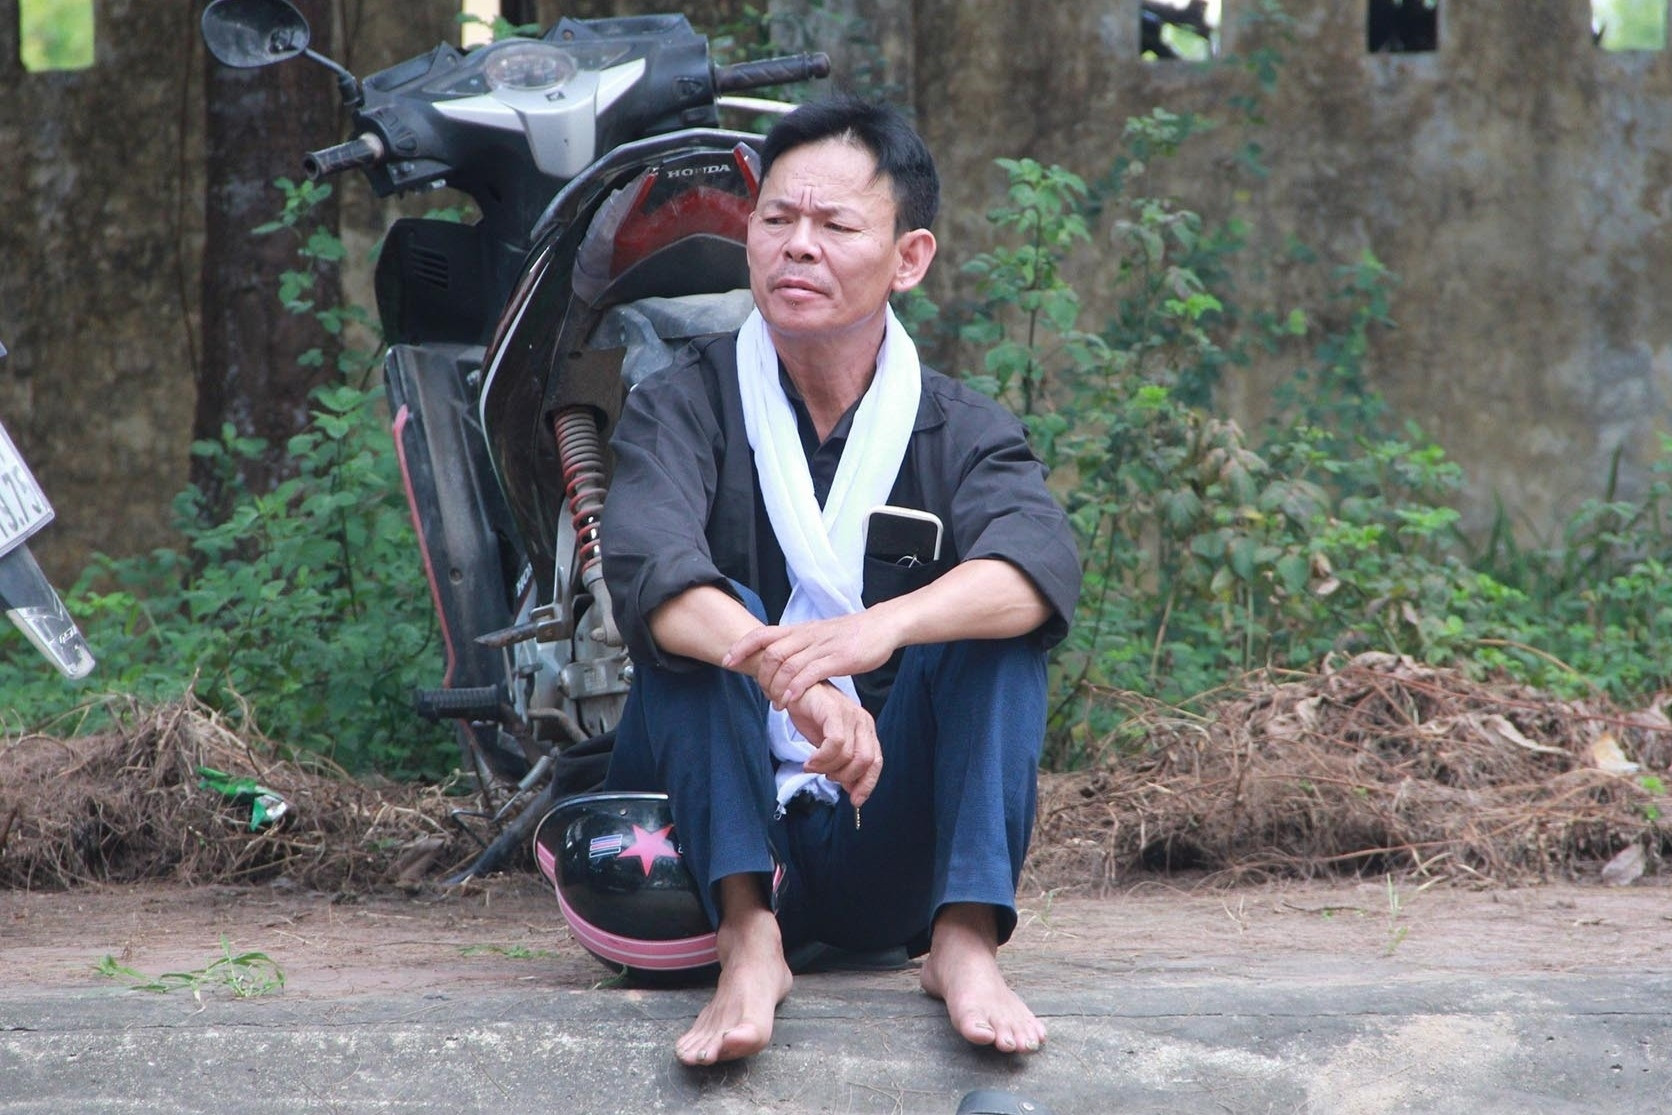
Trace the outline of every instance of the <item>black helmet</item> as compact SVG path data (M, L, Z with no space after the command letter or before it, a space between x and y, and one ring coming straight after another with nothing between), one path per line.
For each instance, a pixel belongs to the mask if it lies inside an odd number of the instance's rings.
M674 831L669 799L662 793L606 792L576 796L560 803L538 823L533 850L540 870L552 883L563 914L572 932L586 949L615 970L661 977L692 975L717 963L715 935L702 904L697 884L685 866Z

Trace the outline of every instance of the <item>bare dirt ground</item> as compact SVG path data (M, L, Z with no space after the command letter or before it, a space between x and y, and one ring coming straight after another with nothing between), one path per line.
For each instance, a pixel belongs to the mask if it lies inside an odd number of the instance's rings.
M1385 970L1519 974L1652 967L1672 929L1672 885L1652 876L1624 889L1573 883L1480 890L1408 879L1296 883L1212 889L1174 879L1142 881L1104 897L1041 894L1023 895L1021 923L1004 959L1014 982L1025 991L1067 992L1091 975L1130 972L1253 976ZM56 892L0 891L0 988L9 993L49 988L110 986L94 968L106 956L147 975L202 970L228 948L265 953L284 971L287 997L534 987L583 992L610 977L570 939L547 888L533 876L505 876L456 892L340 898L256 887L149 884L88 887ZM845 977L915 987L915 972Z

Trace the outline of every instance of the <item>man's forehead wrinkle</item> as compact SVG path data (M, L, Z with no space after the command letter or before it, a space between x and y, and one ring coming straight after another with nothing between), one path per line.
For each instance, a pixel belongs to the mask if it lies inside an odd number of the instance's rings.
M761 208L785 210L822 216L846 215L862 215L864 206L851 201L824 199L815 184L806 184L797 189L786 190L779 195L763 198Z

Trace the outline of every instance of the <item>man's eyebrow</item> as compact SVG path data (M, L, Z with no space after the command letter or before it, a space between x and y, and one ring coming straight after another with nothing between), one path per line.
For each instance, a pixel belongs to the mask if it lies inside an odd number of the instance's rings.
M863 216L863 211L858 207L842 203L826 202L815 202L806 208L814 214L822 216ZM787 210L800 213L804 208L799 200L785 196L778 196L762 200L757 207L762 210Z

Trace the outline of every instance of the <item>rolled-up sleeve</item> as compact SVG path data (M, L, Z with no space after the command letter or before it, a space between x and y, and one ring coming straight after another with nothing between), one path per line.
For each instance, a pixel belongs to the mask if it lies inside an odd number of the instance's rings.
M1034 584L1054 612L1036 634L1047 648L1064 639L1077 604L1081 582L1080 560L1065 512L1046 485L1046 469L1030 449L1021 422L995 406L998 416L988 418L983 434L963 458L959 481L952 494L955 541L962 560L1001 559L1018 568Z
M661 653L651 634L648 617L660 605L690 588L711 583L726 589L727 583L714 561L704 531L716 491L718 470L714 443L718 427L704 394L668 373L650 379L630 393L612 439L616 465L602 519L604 570L613 601L616 620L635 659L677 669L691 665L686 659Z

